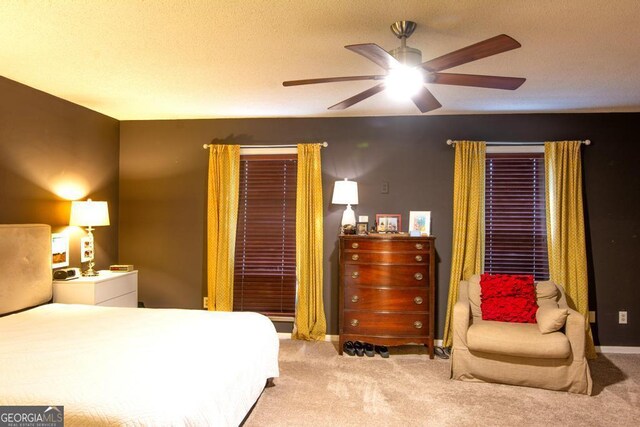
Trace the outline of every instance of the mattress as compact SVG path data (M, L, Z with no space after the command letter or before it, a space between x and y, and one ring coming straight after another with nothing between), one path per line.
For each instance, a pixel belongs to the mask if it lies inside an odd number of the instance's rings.
M278 361L279 342L274 326L268 318L256 313L209 312L196 310L119 308L78 305L49 304L20 313L0 318L0 405L64 405L65 426L112 425L238 426L262 392L266 379L279 376Z

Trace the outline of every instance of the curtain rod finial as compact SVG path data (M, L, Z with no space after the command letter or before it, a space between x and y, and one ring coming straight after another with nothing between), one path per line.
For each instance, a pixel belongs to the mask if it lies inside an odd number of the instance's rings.
M451 145L455 142L453 140L449 139L446 141L447 145Z
M209 148L209 144L203 144L203 149L208 149Z
M590 146L591 142L588 138L587 140L583 141L584 144L588 146L589 144Z

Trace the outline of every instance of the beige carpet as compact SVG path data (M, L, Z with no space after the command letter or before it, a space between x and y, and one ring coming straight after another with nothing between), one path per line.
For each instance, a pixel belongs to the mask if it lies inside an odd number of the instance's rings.
M594 397L520 387L449 380L450 361L438 359L429 360L421 347L415 346L392 348L390 359L361 357L338 356L335 343L281 340L280 361L280 377L275 382L276 386L265 390L246 421L245 426L440 426L623 426L640 425L640 355L611 354L601 355L591 365L594 387Z

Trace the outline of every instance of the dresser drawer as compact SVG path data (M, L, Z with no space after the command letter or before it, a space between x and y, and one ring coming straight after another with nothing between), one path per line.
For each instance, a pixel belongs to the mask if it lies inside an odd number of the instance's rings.
M398 240L390 239L386 240L373 238L363 238L365 239L344 240L344 250L352 250L356 249L361 250L402 252L407 251L422 252L427 253L430 248L428 241L416 239L415 241L409 240Z
M367 310L394 311L428 311L428 292L426 288L422 287L403 288L399 289L389 288L378 288L351 286L345 288L344 301L344 309Z
M345 286L358 285L402 286L428 286L429 278L428 272L424 265L409 266L401 265L372 265L344 264L344 276L343 278Z
M368 252L356 250L349 250L344 252L344 262L348 264L357 263L407 264L415 264L426 265L429 259L428 253L424 252L416 253L416 251L410 252Z
M428 313L381 313L369 311L345 310L343 328L345 334L380 335L378 336L424 336L429 334Z

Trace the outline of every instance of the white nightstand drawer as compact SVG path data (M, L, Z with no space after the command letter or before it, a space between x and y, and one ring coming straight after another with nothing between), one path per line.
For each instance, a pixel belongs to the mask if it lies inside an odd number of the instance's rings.
M57 303L131 307L137 307L137 271L117 273L106 271L100 271L98 276L88 277L80 277L76 279L67 281L53 281L53 302Z
M132 292L137 291L137 275L124 273L111 273L116 276L95 283L95 303L97 304L114 298L115 297L131 293Z
M127 294L111 299L101 302L95 305L101 306L110 307L137 307L138 301L137 292L132 292Z

